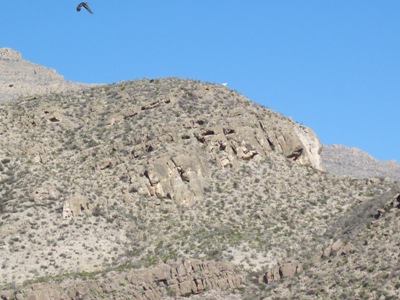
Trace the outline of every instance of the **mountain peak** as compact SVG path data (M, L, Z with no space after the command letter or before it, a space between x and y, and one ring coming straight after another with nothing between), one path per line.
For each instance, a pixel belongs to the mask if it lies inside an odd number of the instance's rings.
M0 48L0 103L22 97L36 95L41 95L51 93L60 93L69 90L81 89L88 85L80 83L71 82L64 80L63 76L57 73L56 70L39 65L28 61L22 58L20 52L9 48Z
M21 53L10 48L0 48L0 60L21 60L22 58Z

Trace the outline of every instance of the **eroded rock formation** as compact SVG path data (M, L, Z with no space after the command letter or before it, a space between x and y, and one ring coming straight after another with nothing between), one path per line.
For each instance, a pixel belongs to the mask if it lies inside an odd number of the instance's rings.
M295 261L288 261L284 263L279 263L275 266L268 270L268 272L263 275L260 280L261 281L267 284L287 278L293 277L293 276L297 275L303 271L302 265L299 262Z
M67 280L60 284L55 283L37 284L32 284L19 290L13 291L4 291L0 292L1 299L8 300L14 299L45 300L78 299L96 299L100 298L117 299L129 299L129 297L139 300L154 300L161 299L168 296L189 296L195 294L200 294L207 290L213 289L224 290L231 290L242 287L245 283L244 276L237 272L232 264L225 262L218 262L194 260L185 260L181 261L170 261L150 268L134 271L117 273L113 272L104 277L99 277L95 279L81 280Z

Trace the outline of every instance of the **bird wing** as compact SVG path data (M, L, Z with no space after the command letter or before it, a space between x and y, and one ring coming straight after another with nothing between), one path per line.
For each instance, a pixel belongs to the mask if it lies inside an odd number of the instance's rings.
M82 6L83 6L83 3L80 3L77 7L77 11L80 11Z
M93 13L87 4L88 3L84 3L82 4L85 9L90 13L93 14Z

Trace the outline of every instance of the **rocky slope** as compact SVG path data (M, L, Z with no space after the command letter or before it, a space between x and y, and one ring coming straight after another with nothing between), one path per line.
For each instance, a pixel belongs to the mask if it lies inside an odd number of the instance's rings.
M329 146L324 146L321 157L322 157L324 166L327 171L333 174L344 176L349 176L358 178L381 177L389 177L400 181L400 164L395 161L390 161L382 162L374 158L369 154L357 148L352 148L340 145L331 145Z
M61 75L57 74L55 70L44 67L27 61L23 59L20 53L9 48L0 48L0 103L6 101L20 97L29 95L32 96L54 92L59 93L63 91L81 89L89 85L65 81Z
M398 249L399 185L391 179L364 180L337 177L323 171L320 155L321 143L312 131L269 109L256 105L241 95L225 87L196 81L169 78L156 80L140 80L63 93L21 98L0 105L0 260L1 296L5 299L168 299L188 296L197 299L249 299L328 298L389 297L398 294L400 287L396 259L400 253Z

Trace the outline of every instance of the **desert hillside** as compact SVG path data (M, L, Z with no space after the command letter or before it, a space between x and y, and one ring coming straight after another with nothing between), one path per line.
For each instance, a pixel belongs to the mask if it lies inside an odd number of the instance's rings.
M177 299L184 297L200 299L395 299L400 291L398 258L400 186L392 179L354 179L335 176L324 171L320 154L322 146L313 131L267 108L256 105L242 95L223 86L183 79L166 78L139 80L72 91L19 98L0 104L0 296L4 299Z
M355 177L358 178L381 177L389 177L400 181L400 164L395 161L391 161L381 162L374 158L369 154L359 149L352 147L352 148L340 145L332 145L328 146L324 146L321 156L323 160L323 164L326 170L330 173L338 175Z

